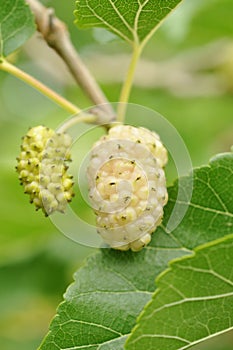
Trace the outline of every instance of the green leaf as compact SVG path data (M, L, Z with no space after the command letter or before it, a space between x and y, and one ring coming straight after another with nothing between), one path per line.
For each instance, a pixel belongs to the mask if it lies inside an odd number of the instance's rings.
M178 259L170 264L170 268L159 276L157 280L157 290L154 295L152 302L146 307L142 315L139 319L138 324L127 342L126 349L129 350L153 349L160 350L171 350L186 349L204 340L233 328L233 235L224 238L197 248L192 256Z
M170 260L193 253L193 248L205 242L209 242L215 239L220 238L232 232L233 222L233 203L231 194L233 193L233 153L226 153L218 156L211 161L209 166L194 170L194 189L191 203L182 202L178 205L188 205L188 210L183 220L173 233L168 234L161 228L154 234L151 244L139 253L114 251L109 249L104 249L96 255L88 259L85 266L76 273L74 283L69 288L65 296L65 300L59 307L56 316L52 322L49 333L41 346L40 350L53 350L71 348L75 350L81 349L102 350L121 350L127 337L136 323L136 319L145 305L151 298L155 288L155 278L166 269ZM169 189L170 200L166 208L164 226L169 219L176 198L178 183ZM187 187L192 179L190 174L179 182L185 197Z
M61 304L58 310L58 314L55 318L51 326L51 331L41 347L43 350L47 349L51 350L67 348L73 347L79 349L122 349L127 336L130 332L135 323L136 318L144 306L150 299L155 288L154 283L154 278L159 272L163 271L170 258L180 256L186 253L176 249L170 251L167 249L162 250L151 247L137 254L130 252L121 252L105 249L100 253L89 258L86 265L75 274L75 283L70 287L65 295L65 302Z
M75 14L77 19L76 22L79 28L103 27L109 30L131 44L144 45L154 33L158 27L170 12L171 13L182 0L132 0L128 1L122 0L104 0L100 2L99 0L76 0L76 9Z
M24 44L35 31L35 27L34 18L28 6L24 0L0 0L0 57L6 57L17 49Z
M176 204L182 213L183 208L187 209L186 215L178 226L171 234L178 244L188 249L192 249L202 244L215 240L224 235L231 234L233 230L233 153L227 153L218 155L211 159L209 165L199 168L194 171L193 178L189 176L181 178L174 186L169 189L169 202L165 211L165 215L163 223L163 227L165 227L175 204ZM187 190L191 185L193 180L193 189L192 198L190 202L185 199L187 195ZM179 185L181 189L183 199L179 201L176 200ZM156 234L160 234L164 237L165 229L159 228Z

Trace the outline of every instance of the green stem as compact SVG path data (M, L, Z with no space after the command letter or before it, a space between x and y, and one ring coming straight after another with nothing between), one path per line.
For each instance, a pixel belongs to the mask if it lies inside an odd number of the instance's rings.
M141 54L141 50L140 46L135 45L130 63L125 81L123 86L122 89L119 101L118 109L117 114L117 121L123 123L124 121L127 105L126 105L129 99L130 94L132 87L134 77L136 69L137 64Z
M59 133L63 133L66 132L69 128L77 124L82 122L89 123L95 123L95 122L97 118L96 116L91 114L86 113L80 116L75 116L67 121L57 129L58 134Z
M69 112L69 113L76 114L81 112L81 109L80 109L69 101L36 79L27 73L18 68L7 61L5 60L1 60L0 63L0 70L6 71L7 72L13 75L19 79L23 81L37 90L43 94L56 103L65 110Z

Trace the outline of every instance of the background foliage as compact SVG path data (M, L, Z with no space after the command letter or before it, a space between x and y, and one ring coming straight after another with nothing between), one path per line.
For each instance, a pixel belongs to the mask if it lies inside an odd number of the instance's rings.
M72 274L92 250L73 243L64 237L56 229L41 213L35 213L33 207L29 205L18 182L14 169L16 157L19 151L20 138L26 131L28 127L42 123L54 128L68 115L29 87L1 72L0 77L0 136L1 156L0 173L1 185L0 284L0 344L2 349L34 349L38 346L47 330L50 321L66 287L72 280ZM185 0L183 6L171 16L148 45L139 66L131 101L153 108L165 116L177 129L185 141L190 153L194 166L205 164L213 154L228 150L232 144L233 124L232 118L233 112L232 92L233 88L233 26L231 16L233 5L231 0L214 0L199 1ZM43 3L55 7L58 16L67 21L74 42L92 71L97 76L110 100L116 102L120 89L119 77L123 78L129 54L128 46L101 29L78 31L73 24L73 16L74 2L58 2L54 0ZM80 105L88 106L89 102L77 88L59 58L35 35L25 46L23 51L12 56L13 61ZM199 346L199 349L225 350L232 349L232 335L225 335ZM170 173L169 182L173 182L175 174ZM162 79L158 74L159 70L163 72Z

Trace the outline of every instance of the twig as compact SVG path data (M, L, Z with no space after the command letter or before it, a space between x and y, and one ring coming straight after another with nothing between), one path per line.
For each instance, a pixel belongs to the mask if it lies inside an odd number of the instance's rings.
M54 10L46 7L36 0L26 0L35 16L38 31L41 33L48 45L54 49L65 62L76 81L94 104L101 105L102 110L109 115L109 122L113 115L113 110L103 92L81 59L71 42L68 30L63 22L54 15Z

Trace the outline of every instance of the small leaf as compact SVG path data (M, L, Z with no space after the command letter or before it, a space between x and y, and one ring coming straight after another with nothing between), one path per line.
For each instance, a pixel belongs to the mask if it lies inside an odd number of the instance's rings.
M154 33L158 27L168 14L175 9L175 7L183 0L132 0L128 1L122 0L104 0L100 2L99 0L76 0L76 9L75 14L77 19L76 22L79 28L101 27L106 28L131 44L144 45Z
M106 249L88 259L86 265L76 273L74 282L69 288L65 296L65 301L58 307L58 313L52 322L49 333L41 346L40 350L58 350L69 348L73 350L83 349L100 350L122 350L126 338L130 333L136 322L136 318L150 299L155 289L155 278L168 267L168 262L174 259L191 253L193 248L205 242L220 238L232 232L233 224L233 203L232 199L233 187L233 153L218 155L208 166L194 170L194 189L191 203L185 201L179 204L188 206L188 210L183 220L173 233L168 234L162 227L154 233L151 244L139 253L117 251ZM169 218L176 199L177 183L168 190L170 199L165 211L166 222ZM184 194L189 183L192 179L191 175L181 178L180 185Z
M24 0L0 0L0 57L6 57L25 43L34 32L35 28L34 18L31 12L29 7Z
M145 309L138 321L138 324L127 342L126 349L129 350L153 349L160 350L173 350L186 349L204 340L233 328L233 234L220 240L205 245L196 249L194 255L178 259L170 264L170 269L161 274L157 280L157 290L154 295L153 299Z

